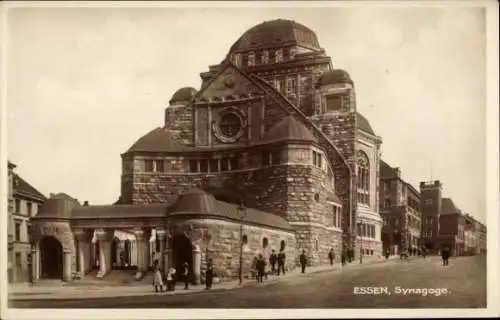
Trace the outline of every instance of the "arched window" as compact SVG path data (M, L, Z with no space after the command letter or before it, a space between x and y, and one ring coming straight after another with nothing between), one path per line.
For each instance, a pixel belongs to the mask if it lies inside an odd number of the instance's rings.
M370 185L370 169L369 171L370 165L369 160L366 154L362 151L358 151L357 156L357 190L358 202L364 204L369 205L370 201L369 187Z
M248 244L248 239L247 235L243 235L242 238L242 244L244 245Z
M268 240L265 236L262 241L262 246L264 249L268 247L269 243L268 244Z

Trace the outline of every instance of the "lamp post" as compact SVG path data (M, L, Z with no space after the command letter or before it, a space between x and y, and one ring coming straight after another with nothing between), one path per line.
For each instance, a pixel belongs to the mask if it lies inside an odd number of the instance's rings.
M246 209L244 205L242 198L238 207L238 211L241 213L240 226L239 241L240 246L239 267L239 284L241 285L243 281L243 219L245 218L246 214Z

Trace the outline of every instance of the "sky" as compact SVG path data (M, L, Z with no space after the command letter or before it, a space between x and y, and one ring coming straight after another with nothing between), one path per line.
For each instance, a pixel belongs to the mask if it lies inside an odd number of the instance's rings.
M120 195L121 155L140 137L155 128L163 125L164 111L174 91L183 86L201 87L199 73L222 61L233 43L249 28L264 21L278 18L295 20L315 31L322 46L332 58L334 67L347 70L355 83L358 111L368 118L377 135L383 137L382 158L393 167L400 167L403 178L417 188L420 181L439 180L443 183L443 197L451 197L460 209L486 223L486 135L486 46L484 9L468 7L351 7L324 8L301 7L291 8L181 8L11 8L8 14L7 70L8 158L17 165L17 172L44 194L63 192L91 204L109 204L115 202Z

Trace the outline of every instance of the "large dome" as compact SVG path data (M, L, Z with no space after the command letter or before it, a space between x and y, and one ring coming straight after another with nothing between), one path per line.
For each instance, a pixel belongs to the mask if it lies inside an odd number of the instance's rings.
M278 19L264 22L251 28L242 35L233 45L230 50L230 53L252 50L263 48L287 45L299 45L311 49L321 50L316 34L311 29L301 24L291 20Z

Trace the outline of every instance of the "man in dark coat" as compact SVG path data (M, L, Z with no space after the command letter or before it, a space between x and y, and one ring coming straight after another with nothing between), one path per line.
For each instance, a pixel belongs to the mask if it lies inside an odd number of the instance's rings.
M342 252L341 259L342 266L346 266L345 265L347 261L347 254L345 250Z
M275 250L272 250L272 252L269 258L269 262L271 267L271 273L273 276L276 272L276 264L278 260L278 258L275 252Z
M448 248L447 247L443 247L442 251L441 249L441 254L443 262L443 266L447 266L449 263L450 252Z
M207 266L205 277L206 277L205 284L206 282L206 290L211 289L212 285L213 277L213 263L211 257L208 261Z
M265 271L265 267L266 263L264 258L263 257L260 253L257 262L257 282L259 283L263 283L263 280Z
M307 263L307 258L305 252L305 250L303 250L301 255L299 257L299 261L301 265L301 272L304 273L305 273L305 271Z
M285 261L286 257L284 249L283 251L282 249L278 255L278 277L282 271L283 275L285 274Z
M330 249L329 254L328 252L329 261L330 259L330 263L333 267L335 257L335 253L334 253L333 249Z

